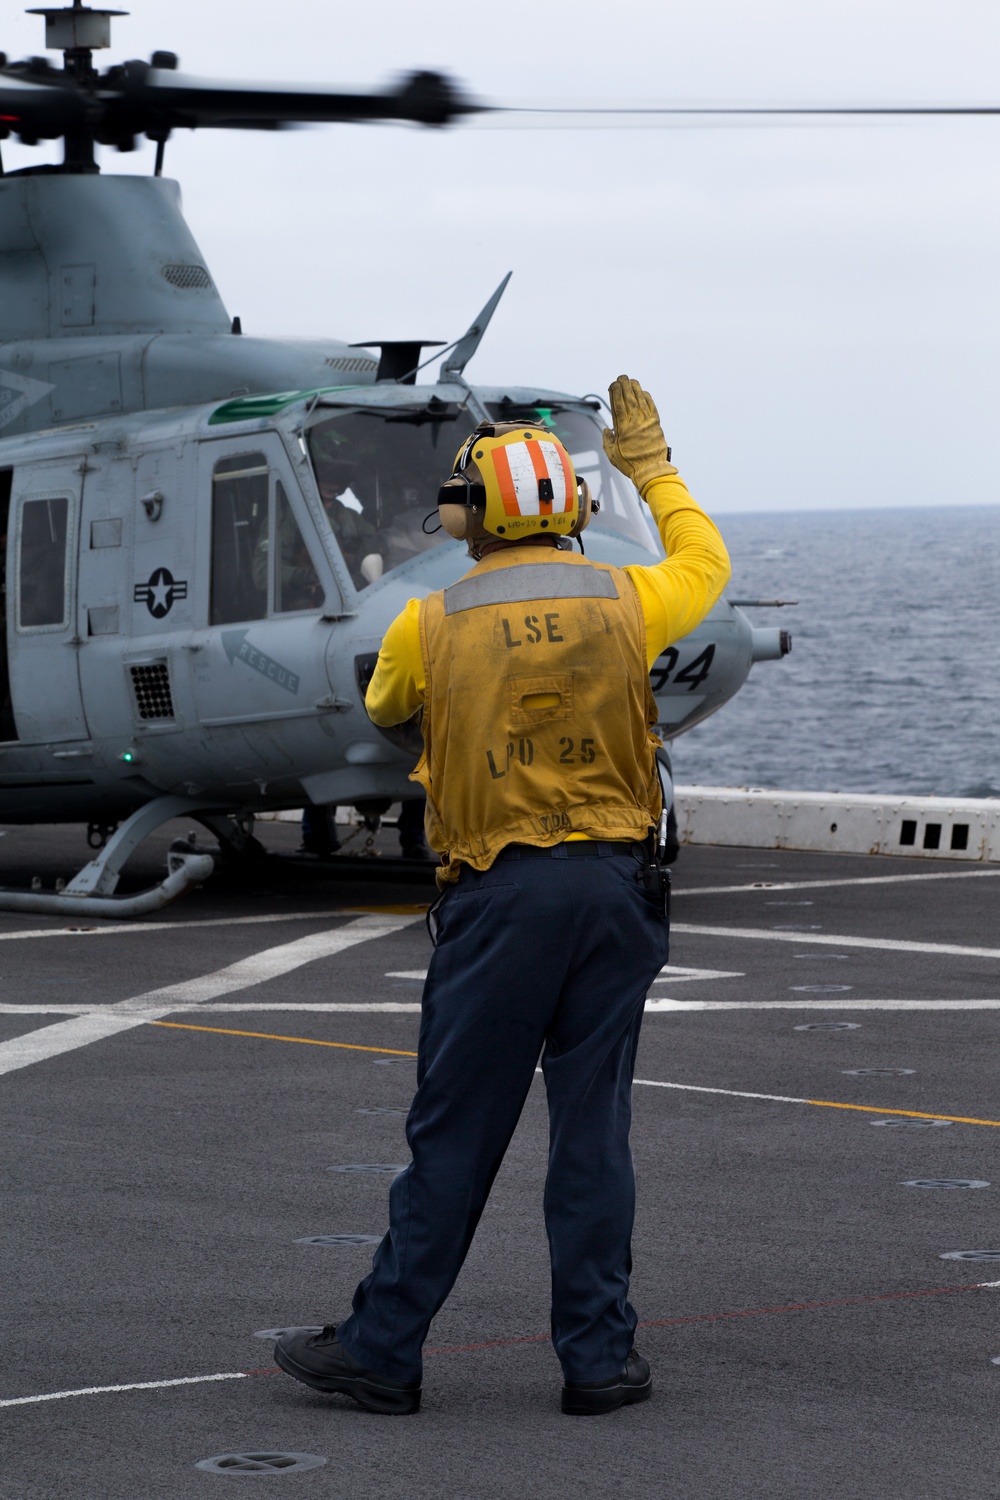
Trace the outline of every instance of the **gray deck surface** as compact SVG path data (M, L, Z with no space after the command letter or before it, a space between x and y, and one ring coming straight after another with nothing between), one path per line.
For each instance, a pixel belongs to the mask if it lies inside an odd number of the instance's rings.
M406 1162L402 1115L358 1112L408 1104L415 1064L362 1048L415 1049L416 1012L267 1010L250 1007L420 1001L420 980L389 975L426 968L430 947L421 921L222 996L232 1010L174 1014L176 1022L352 1045L336 1048L143 1024L1 1075L4 1341L0 1401L92 1387L247 1372L249 1377L0 1407L1 1500L182 1500L256 1487L257 1477L199 1472L196 1461L235 1450L313 1452L329 1461L313 1471L259 1477L267 1492L367 1500L648 1495L688 1499L991 1500L1000 1493L1000 1286L1000 1265L940 1259L949 1250L1000 1249L999 1008L959 1008L973 998L1000 1003L1000 868L843 856L687 848L675 870L675 924L756 930L763 938L675 931L672 963L731 974L656 983L652 997L752 1006L648 1013L636 1075L633 1144L639 1187L633 1294L656 1387L650 1404L591 1421L559 1414L559 1370L546 1339L548 1274L541 1207L546 1145L544 1095L538 1079L458 1285L430 1332L422 1413L402 1420L366 1415L345 1399L319 1397L277 1372L255 1330L340 1319L373 1247L298 1245L304 1235L382 1232L389 1175L330 1173L330 1165ZM0 913L0 1004L55 1007L115 1004L358 920L358 911L430 900L427 885L333 882L296 867L266 867L242 883L216 882L128 932L61 934L65 920ZM51 884L85 858L81 829L6 829L0 840L0 882ZM972 1119L944 1127L878 1126L888 1113L735 1096L740 1091ZM5 1041L64 1022L59 1013L0 1014L0 1062ZM166 838L150 840L130 874L133 883L160 877ZM900 1184L923 1178L987 1179L984 1190L913 1189ZM891 943L993 948L995 956L914 950ZM894 1009L861 1002L947 1001L954 1009ZM297 831L284 825L264 833L272 848L293 848ZM872 939L887 946L820 945L826 935ZM913 1068L906 1076L850 1076L854 1068ZM854 1021L853 1030L796 1030L807 1022ZM777 891L753 882L843 882ZM720 1093L652 1087L656 1081L700 1086Z

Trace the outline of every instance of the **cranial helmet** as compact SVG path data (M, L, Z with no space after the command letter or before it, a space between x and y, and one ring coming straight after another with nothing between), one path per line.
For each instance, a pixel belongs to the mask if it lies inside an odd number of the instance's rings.
M586 481L577 478L569 454L557 437L546 429L513 422L481 424L457 453L452 474L439 491L438 506L442 526L453 538L474 541L487 535L512 542L538 533L577 537L589 523L594 506Z

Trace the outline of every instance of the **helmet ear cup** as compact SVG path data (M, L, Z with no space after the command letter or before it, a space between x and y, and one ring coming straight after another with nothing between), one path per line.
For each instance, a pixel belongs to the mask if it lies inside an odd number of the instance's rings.
M486 492L475 466L471 464L464 473L456 470L439 491L438 502L438 511L442 527L455 540L468 540L484 535L482 522L486 503ZM473 443L471 438L467 448Z
M463 504L439 503L438 512L442 527L449 536L457 540L466 540L470 534L470 523L473 518L471 508Z
M593 513L600 508L593 501L589 487L585 479L578 476L579 512L577 522L569 534L573 538L578 538L590 523Z

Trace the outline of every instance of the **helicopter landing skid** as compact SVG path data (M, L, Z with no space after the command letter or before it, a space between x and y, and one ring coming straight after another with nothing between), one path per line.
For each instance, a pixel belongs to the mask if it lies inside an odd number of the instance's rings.
M205 804L184 797L162 796L139 808L112 835L102 849L62 890L51 893L38 891L22 892L0 889L0 909L52 914L115 917L141 916L159 909L211 875L215 864L212 857L184 841L175 841L168 855L168 876L157 885L130 896L118 897L114 895L125 861L153 830L171 819L205 810Z

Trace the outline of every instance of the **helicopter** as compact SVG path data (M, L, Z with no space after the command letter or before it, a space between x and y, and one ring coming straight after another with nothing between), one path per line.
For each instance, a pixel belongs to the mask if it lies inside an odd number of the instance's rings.
M408 778L421 746L417 725L382 731L368 721L363 702L384 630L407 601L457 580L469 567L464 547L432 529L438 488L468 430L481 421L516 420L550 428L564 443L601 510L586 535L589 554L614 564L658 562L663 549L637 492L604 457L600 399L526 386L470 385L465 376L509 280L509 273L458 340L272 340L247 337L229 314L181 211L178 185L163 176L164 146L174 128L272 128L292 122L407 121L442 127L482 108L442 74L419 72L378 93L235 84L182 75L171 52L97 71L93 53L109 46L114 11L73 5L43 10L47 48L63 52L62 71L43 59L0 64L0 138L64 141L64 162L0 175L0 575L4 588L0 650L0 820L12 824L85 822L95 855L61 891L0 891L0 909L134 917L157 909L212 873L213 857L188 842L171 848L165 880L135 895L115 895L124 861L154 829L182 814L201 823L233 859L252 853L254 817L273 810L351 806L371 815L415 794ZM660 655L650 675L666 743L716 711L741 688L754 662L781 658L791 647L787 631L753 627L737 601L720 601L699 628ZM130 149L140 133L157 143L153 175L100 177L95 146ZM665 796L672 796L669 753L662 751ZM441 360L434 383L417 378L431 361Z

